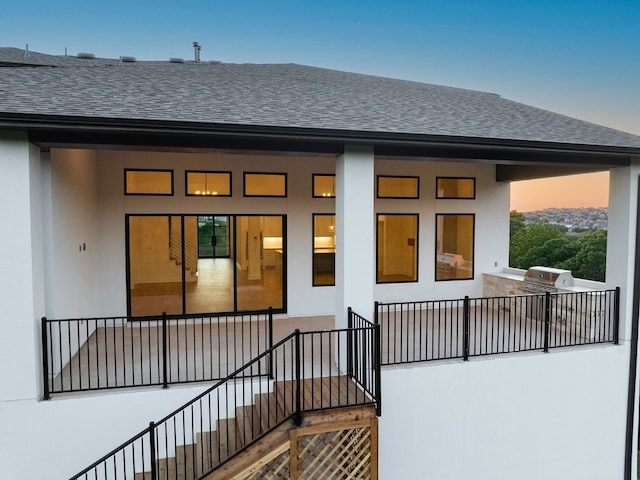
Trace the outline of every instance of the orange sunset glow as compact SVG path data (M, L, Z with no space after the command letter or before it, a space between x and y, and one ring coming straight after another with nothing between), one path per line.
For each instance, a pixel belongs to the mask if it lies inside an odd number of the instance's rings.
M594 173L517 182L511 182L511 194L510 209L525 212L552 208L607 207L609 198L609 171Z

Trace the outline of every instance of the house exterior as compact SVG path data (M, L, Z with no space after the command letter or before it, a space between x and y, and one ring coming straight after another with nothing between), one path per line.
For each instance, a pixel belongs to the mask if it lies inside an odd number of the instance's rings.
M626 478L635 468L637 428L636 348L638 311L636 241L640 137L513 102L494 94L289 64L271 65L136 61L54 56L0 48L0 202L5 233L0 237L1 255L0 415L5 431L0 442L0 463L11 478L67 478L110 449L202 390L203 385L60 397L44 402L40 318L76 318L245 311L273 307L280 317L335 316L336 327L345 327L348 306L372 319L375 303L483 296L483 275L508 268L509 181L595 171L611 172L606 286L621 289L619 345L605 345L440 364L391 367L382 371L384 407L380 423L380 478ZM205 284L210 273L223 287Z

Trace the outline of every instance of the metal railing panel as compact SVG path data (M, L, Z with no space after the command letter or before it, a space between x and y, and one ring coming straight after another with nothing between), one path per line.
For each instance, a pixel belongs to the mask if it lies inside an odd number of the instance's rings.
M538 350L601 343L618 343L620 288L613 290L551 293L530 295L470 298L434 301L387 303L375 302L376 322L380 324L381 340L381 364L388 365L458 358L466 360L470 357Z
M174 384L218 380L223 378L271 346L273 337L273 315L271 310L239 314L166 315L149 317L119 317L57 320L42 318L42 342L45 398L49 398L50 394L119 388Z

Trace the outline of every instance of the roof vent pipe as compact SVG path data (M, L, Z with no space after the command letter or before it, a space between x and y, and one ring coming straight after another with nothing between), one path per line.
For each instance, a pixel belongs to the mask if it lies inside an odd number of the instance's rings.
M201 48L200 44L196 41L194 43L193 41L194 53L194 60L196 64L200 64L201 63L200 58L200 54Z
M27 44L25 44L25 52L24 56L27 57L31 56L30 55L29 49L29 45Z

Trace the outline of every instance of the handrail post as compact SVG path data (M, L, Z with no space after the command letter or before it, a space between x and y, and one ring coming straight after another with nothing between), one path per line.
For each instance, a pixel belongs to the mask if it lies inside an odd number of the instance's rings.
M296 391L296 407L294 419L295 424L299 427L302 423L301 386L301 368L300 345L300 330L296 328L295 333L295 363Z
M163 384L163 388L168 388L168 369L167 346L167 313L163 311L162 316L162 354Z
M544 335L544 346L543 351L548 354L549 348L550 322L551 312L551 297L550 292L546 292L545 295L544 314L545 312L544 328L545 326Z
M348 319L347 342L347 374L349 377L353 377L353 356L354 352L353 331L353 312L351 307L348 307L347 311L348 315L347 321Z
M616 287L615 291L614 302L614 342L617 346L619 343L619 337L620 315L620 287Z
M43 316L41 319L42 359L43 363L43 400L50 400L49 379L49 366L48 359L49 355L48 348L48 344L47 319Z
M465 296L463 304L463 360L467 362L469 358L470 342L470 301L469 296Z
M380 330L381 328L379 324L374 324L374 358L375 366L374 364L375 384L376 408L376 414L379 418L381 415L381 347Z
M151 476L151 480L157 480L156 454L155 435L155 425L153 421L149 425L148 429L150 437L149 444L150 442L150 449L151 463L150 468Z
M274 380L273 371L273 351L272 353L273 347L273 307L269 305L268 314L268 342L269 360L269 364L268 366L269 370L268 375L270 379Z
M377 325L379 324L378 311L379 307L379 303L380 302L376 301L374 303L374 324Z

